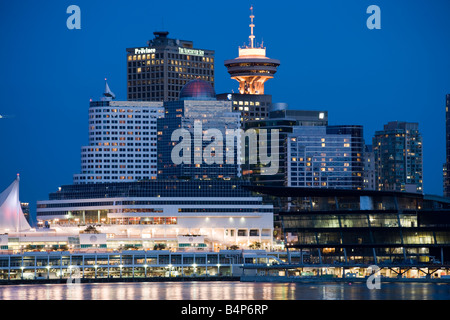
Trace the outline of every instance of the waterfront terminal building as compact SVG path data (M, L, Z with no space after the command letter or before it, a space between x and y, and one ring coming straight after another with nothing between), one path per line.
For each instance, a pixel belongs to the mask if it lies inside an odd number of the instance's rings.
M18 179L0 195L0 280L8 282L12 280L67 279L75 273L86 279L90 278L144 279L155 277L208 276L235 276L244 281L250 277L256 281L271 275L277 281L293 281L312 276L358 280L368 276L375 265L381 269L381 275L387 278L444 278L450 276L450 202L444 198L413 193L290 187L264 187L224 180L216 181L155 181L108 184L91 184L64 186L57 192L50 194L49 201L38 201L38 218L41 227L31 228L23 216L18 199ZM276 204L276 215L281 222L282 246L272 240L274 212L273 204L264 204L261 198Z
M39 228L32 228L26 221L19 202L19 177L0 195L0 280L4 283L17 280L47 280L106 279L110 281L128 279L138 280L158 277L205 277L240 276L244 263L281 263L285 258L285 253L260 249L272 249L273 218L272 206L262 204L261 198L253 196L236 181L154 181L123 183L85 184L64 186L50 196L48 201L39 201L37 211Z
M72 249L96 248L113 249L136 248L152 249L156 247L177 250L200 250L215 251L229 247L249 248L257 243L258 248L270 250L273 246L273 207L269 204L263 204L262 198L253 196L251 192L241 187L245 183L238 180L152 180L127 183L111 183L62 186L59 191L49 194L49 200L37 202L37 219L40 227L46 229L48 234L61 235L60 239L46 245L66 245ZM91 235L95 233L95 242ZM28 244L32 238L26 238Z
M276 216L282 226L284 240L289 251L300 252L301 258L290 261L290 268L298 272L309 271L320 266L327 269L327 273L341 277L345 272L364 274L371 265L375 265L382 269L381 274L387 277L405 276L418 278L431 275L436 272L446 274L450 265L450 201L442 197L403 192L359 190L346 190L318 188L250 186L246 188L265 196L270 196L277 200L280 205L276 210ZM280 266L260 268L261 272L279 272Z

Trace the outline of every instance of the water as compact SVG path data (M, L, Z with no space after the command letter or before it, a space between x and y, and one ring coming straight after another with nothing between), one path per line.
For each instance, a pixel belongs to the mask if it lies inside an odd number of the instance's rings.
M0 300L371 300L450 300L450 284L416 283L382 283L379 290L369 290L365 284L329 283L308 284L298 283L253 283L221 282L162 282L75 284L69 286L65 284L31 285L6 285L0 286Z

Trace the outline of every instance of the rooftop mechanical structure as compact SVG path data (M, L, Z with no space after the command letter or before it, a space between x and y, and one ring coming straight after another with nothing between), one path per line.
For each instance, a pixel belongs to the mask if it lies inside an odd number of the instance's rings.
M276 72L277 68L280 64L280 60L272 59L266 57L266 49L263 45L257 46L254 45L254 38L253 29L255 26L253 22L254 17L253 12L253 7L251 7L251 16L250 14L251 22L250 26L251 32L249 39L249 45L242 48L239 46L239 55L237 58L225 61L224 64L226 66L231 77L239 82L239 92L242 94L264 94L264 84L267 80L272 78Z

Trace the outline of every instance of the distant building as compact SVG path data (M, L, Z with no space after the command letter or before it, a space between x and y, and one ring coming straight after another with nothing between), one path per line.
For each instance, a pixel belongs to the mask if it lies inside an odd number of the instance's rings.
M423 171L422 148L422 138L418 129L418 123L412 123L395 121L391 122L384 126L384 130L375 132L373 139L373 148L375 159L375 165L377 184L377 189L381 191L402 191L423 193Z
M328 123L328 111L288 110L287 103L274 103L269 110L269 117L263 120L246 122L244 126L245 130L252 129L258 130L263 129L267 130L268 137L268 141L271 141L271 129L279 130L279 150L278 154L279 164L279 169L277 174L273 175L261 175L262 168L259 164L253 165L246 160L242 167L243 176L252 180L255 184L262 185L282 186L288 184L287 171L287 143L288 135L293 132L294 128L301 126L326 126Z
M325 188L353 189L360 190L364 188L363 176L364 172L363 153L364 149L363 132L363 126L298 126L293 128L293 132L287 135L287 170L286 174L287 186Z
M214 88L214 51L205 49L194 49L192 41L174 39L168 38L168 32L154 32L155 39L148 41L148 46L143 47L127 48L127 97L129 101L173 101L178 99L178 94L182 87L188 82L195 79L200 79L210 83Z
M236 142L233 147L233 163L227 162L226 148L230 147L226 144L226 134L228 130L240 129L240 113L232 112L231 101L217 101L214 90L210 84L202 80L193 80L183 87L179 94L179 100L164 102L165 117L158 120L157 128L158 134L158 159L157 163L158 179L181 179L187 178L191 179L232 178L240 175L240 168L238 161L239 150L240 145ZM189 163L185 161L177 164L173 160L172 155L175 145L188 142L187 140L178 138L173 142L172 137L176 129L186 129L189 133ZM222 135L222 146L217 146L222 150L213 150L218 159L215 163L207 164L204 158L207 148L213 140L201 136L209 129L218 129ZM195 128L200 130L198 135ZM221 157L222 163L217 162Z
M240 119L243 126L247 121L262 120L267 119L269 109L272 103L272 96L265 94L251 94L229 93L217 94L217 100L226 100L232 102L232 107L234 112L238 112L242 115Z
M365 145L364 158L364 189L367 190L377 190L376 186L375 169L375 158L373 150L372 145Z
M450 94L447 94L446 97L446 162L444 165L443 176L444 174L444 197L450 197L450 179L449 175L450 169L450 116L449 112L450 104Z
M157 119L164 116L164 109L161 102L113 101L115 97L106 83L104 97L99 101L91 101L89 109L89 145L81 147L81 173L75 174L73 178L73 184L85 184L156 179L157 173Z
M32 223L30 219L31 219L30 212L30 208L29 203L22 202L20 203L23 214L25 218L29 224L33 224Z

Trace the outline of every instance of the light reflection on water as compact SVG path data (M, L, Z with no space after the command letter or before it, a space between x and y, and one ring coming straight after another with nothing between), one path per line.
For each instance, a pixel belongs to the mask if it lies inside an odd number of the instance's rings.
M64 284L0 286L0 300L366 300L370 299L381 300L417 300L421 299L438 300L450 300L450 284L414 283L383 283L380 290L370 290L363 284L332 283L324 284L274 283L254 283L224 282L183 282L111 283L69 285Z

